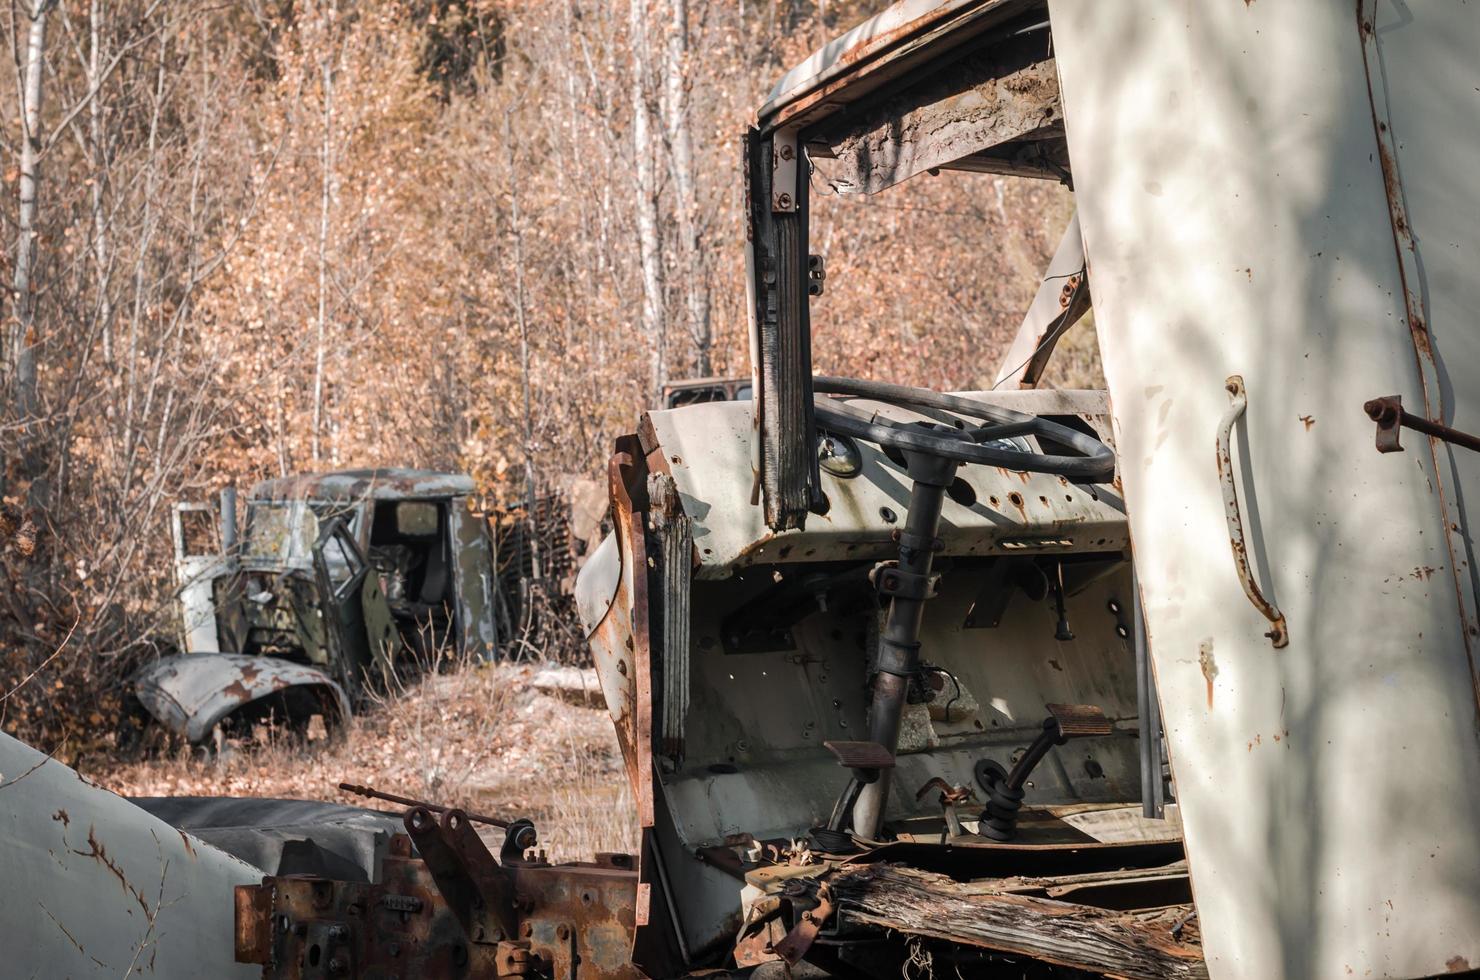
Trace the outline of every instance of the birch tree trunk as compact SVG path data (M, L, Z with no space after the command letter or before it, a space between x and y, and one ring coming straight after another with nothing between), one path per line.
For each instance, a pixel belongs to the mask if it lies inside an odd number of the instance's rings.
M647 0L630 0L631 89L636 189L635 206L642 285L642 322L644 334L648 339L650 360L649 403L656 406L665 380L666 346L665 300L660 250L660 219L657 193L651 77L651 57L649 49Z
M22 128L18 166L19 173L17 225L18 231L13 279L13 315L10 344L14 385L14 404L17 418L31 421L36 411L37 378L36 350L39 340L36 334L33 279L36 257L36 225L40 177L41 115L44 92L44 61L47 24L55 0L32 0L25 7L29 25L19 109Z
M110 368L114 360L110 265L111 259L108 221L105 211L105 189L110 171L108 146L105 134L101 93L103 65L101 50L104 33L104 17L102 0L91 0L89 11L89 47L86 74L88 90L88 152L93 170L90 191L90 203L93 232L92 251L97 292L97 307L104 361Z
M518 187L520 178L515 153L515 144L510 117L517 107L516 103L507 108L504 119L504 136L510 193L510 216L515 284L515 314L519 339L523 409L523 453L526 511L532 526L536 508L537 490L536 452L532 408L532 384L525 293L523 228ZM542 557L537 534L530 537L532 576L536 581L541 578Z
M676 197L681 268L689 335L694 347L694 372L698 377L712 374L712 338L708 268L702 250L688 94L689 86L689 33L687 0L669 0L669 23L664 70L664 107L670 170Z
M327 52L321 63L323 99L322 118L320 213L317 249L318 269L318 287L314 368L312 388L311 456L315 465L321 460L321 437L323 413L323 394L328 324L328 274L330 223L334 185L334 55ZM325 43L332 48L333 34L338 28L337 3L330 4Z

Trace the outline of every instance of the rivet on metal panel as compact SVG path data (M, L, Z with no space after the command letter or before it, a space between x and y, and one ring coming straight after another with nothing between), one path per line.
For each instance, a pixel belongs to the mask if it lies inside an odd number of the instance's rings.
M799 152L796 128L778 130L772 137L774 149L772 182L773 212L789 213L796 211Z
M1240 375L1232 375L1224 383L1230 398L1230 406L1223 416L1217 433L1217 467L1222 486L1225 514L1235 567L1242 586L1249 600L1271 624L1272 628L1265 634L1276 648L1283 648L1289 643L1285 618L1276 605L1264 595L1252 575L1242 517L1239 506L1231 448L1231 429L1247 408L1247 398L1243 380Z

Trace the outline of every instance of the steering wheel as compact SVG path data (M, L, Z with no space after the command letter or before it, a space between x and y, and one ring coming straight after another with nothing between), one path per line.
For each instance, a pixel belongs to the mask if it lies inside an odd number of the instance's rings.
M1115 453L1099 439L1061 424L1039 417L966 398L913 387L854 379L814 376L812 389L817 393L868 399L923 414L938 424L899 421L862 410L836 399L816 399L814 415L818 428L893 448L966 463L978 463L1022 471L1040 472L1094 482L1106 482L1114 477ZM1054 455L1001 448L987 443L1022 435L1034 435L1071 448L1079 455ZM974 420L985 424L971 425L964 420Z

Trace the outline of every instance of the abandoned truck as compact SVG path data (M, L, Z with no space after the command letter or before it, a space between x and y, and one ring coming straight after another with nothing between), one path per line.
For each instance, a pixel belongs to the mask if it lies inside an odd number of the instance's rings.
M367 877L286 875L238 860L80 781L32 749L0 740L7 841L0 860L17 897L0 908L18 972L102 975L147 959L159 976L398 976L675 977L713 969L739 974L1328 978L1474 974L1480 963L1480 768L1475 564L1466 502L1480 495L1480 377L1477 185L1480 14L1465 6L1326 1L1168 6L1155 0L906 0L822 49L777 84L746 140L754 398L651 412L618 447L609 469L614 531L582 569L578 599L639 803L641 851L553 868L528 851L529 831L511 826L496 858L462 812L412 804ZM871 194L930 170L1014 174L1069 182L1078 209L991 392L949 394L812 375L807 227L812 184ZM1092 307L1109 393L1039 391L1034 384L1062 332Z
M487 525L467 504L475 486L469 476L405 469L380 469L293 476L256 483L247 498L244 531L237 538L235 494L224 493L218 515L207 504L177 504L173 524L184 653L148 664L134 679L135 695L152 716L193 743L223 738L225 728L246 726L269 716L300 729L316 714L330 727L349 715L368 677L383 680L402 659L414 664L441 650L487 659L494 653L501 617Z

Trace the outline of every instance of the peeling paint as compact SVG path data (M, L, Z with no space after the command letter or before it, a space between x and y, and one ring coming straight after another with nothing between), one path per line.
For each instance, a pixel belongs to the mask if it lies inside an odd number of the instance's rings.
M1208 638L1199 643L1199 653L1198 662L1206 683L1206 699L1208 708L1212 710L1214 703L1214 683L1219 670L1214 658L1212 638Z

